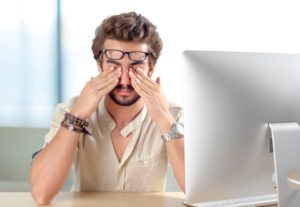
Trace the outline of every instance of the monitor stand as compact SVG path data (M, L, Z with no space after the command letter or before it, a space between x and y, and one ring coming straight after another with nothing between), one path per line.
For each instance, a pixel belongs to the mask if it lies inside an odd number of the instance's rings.
M298 124L299 123L292 122L288 123L270 123L269 126L271 130L272 136L274 155L275 169L277 177L278 198L280 207L299 207L300 201L300 137L300 128Z

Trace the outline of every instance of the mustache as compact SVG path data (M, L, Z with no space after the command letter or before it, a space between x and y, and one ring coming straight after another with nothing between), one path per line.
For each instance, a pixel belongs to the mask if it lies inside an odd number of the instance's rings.
M130 85L122 85L120 84L116 86L115 89L122 90L123 89L131 91L134 91L134 88Z

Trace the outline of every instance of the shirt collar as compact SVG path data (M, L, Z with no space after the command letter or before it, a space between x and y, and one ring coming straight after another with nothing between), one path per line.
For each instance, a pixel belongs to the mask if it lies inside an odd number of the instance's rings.
M147 113L147 110L145 104L142 109L136 117L120 131L121 135L124 137L126 137L131 133L138 127L140 126L146 117ZM104 119L108 127L110 132L116 127L116 123L108 112L106 108L104 98L100 101L100 103L99 108L100 112Z

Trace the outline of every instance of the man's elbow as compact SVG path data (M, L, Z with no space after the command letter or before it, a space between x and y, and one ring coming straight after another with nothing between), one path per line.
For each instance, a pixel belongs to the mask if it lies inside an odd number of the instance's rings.
M180 185L180 187L183 193L185 193L185 183L184 183Z
M33 198L37 204L38 206L42 206L50 204L50 203L52 199L48 194L47 196L47 193L37 190L35 189L37 188L32 188L31 193L31 194Z

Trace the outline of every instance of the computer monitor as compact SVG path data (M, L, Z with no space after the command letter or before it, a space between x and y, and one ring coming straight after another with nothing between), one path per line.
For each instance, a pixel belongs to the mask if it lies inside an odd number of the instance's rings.
M267 123L295 122L300 124L300 54L283 54L236 52L196 51L188 50L183 53L185 65L184 70L184 95L185 151L186 189L187 203L189 204L269 194L273 194L277 192L274 180L274 160L272 150L271 133Z

